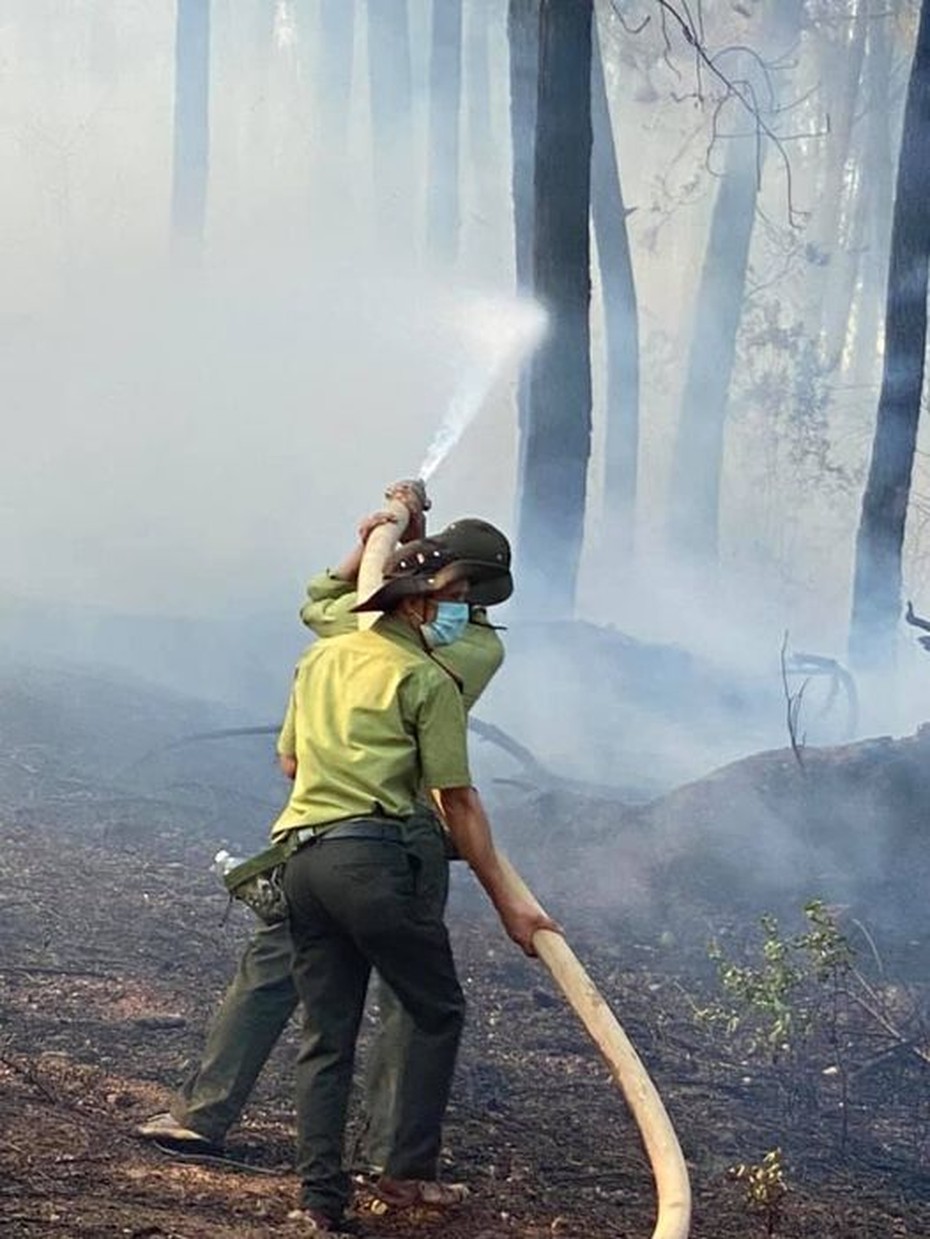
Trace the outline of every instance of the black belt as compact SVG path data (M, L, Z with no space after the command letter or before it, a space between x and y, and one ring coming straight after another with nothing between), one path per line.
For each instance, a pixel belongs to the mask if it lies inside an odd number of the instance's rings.
M378 818L357 818L340 821L330 826L315 826L302 828L294 831L298 847L319 841L345 839L380 841L401 843L401 822L394 819L386 820Z

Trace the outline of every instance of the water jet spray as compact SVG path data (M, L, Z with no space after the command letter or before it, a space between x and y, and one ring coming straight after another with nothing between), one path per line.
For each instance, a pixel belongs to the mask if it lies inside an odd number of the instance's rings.
M539 344L547 324L547 315L539 303L531 299L508 299L478 298L457 309L453 316L475 359L466 369L424 457L416 477L407 483L420 496L420 511L427 511L426 485L485 404L491 392L508 369ZM369 536L360 567L357 586L360 599L370 596L382 583L382 570L386 559L405 530L410 517L410 508L388 491L385 508L394 518L393 522L376 528ZM378 612L364 612L359 615L359 628L369 628L378 617Z
M426 484L482 408L494 387L509 367L531 352L540 342L547 324L547 315L538 302L528 299L503 301L480 299L471 303L457 315L464 334L478 354L476 361L466 370L428 449L417 476Z

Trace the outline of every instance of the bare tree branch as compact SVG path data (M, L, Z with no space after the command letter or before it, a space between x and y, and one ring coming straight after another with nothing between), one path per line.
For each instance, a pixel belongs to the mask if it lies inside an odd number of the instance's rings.
M718 131L718 120L721 109L731 97L736 99L752 119L757 139L757 165L761 177L763 137L772 142L781 160L785 176L788 219L790 226L799 228L808 215L795 206L792 169L785 145L785 141L821 136L817 133L779 135L766 120L751 84L745 81L733 81L716 63L722 56L732 52L741 53L756 62L768 87L770 102L768 111L774 116L799 106L802 99L778 108L771 80L771 69L780 67L780 61L766 63L754 49L744 45L734 45L711 55L705 47L703 17L699 3L697 20L693 17L687 0L681 0L682 13L670 0L652 0L659 8L661 30L664 47L661 59L679 80L682 74L672 61L673 47L669 27L672 22L694 52L696 89L693 96L703 103L705 98L702 73L705 68L724 88L724 96L716 104L712 121L712 145L721 135ZM617 7L618 0L611 0L611 8L627 29L629 29ZM710 153L708 149L707 162L708 170L712 172L709 163ZM637 32L645 28L647 21L643 21Z
M796 693L792 693L789 689L786 656L789 634L785 629L780 655L782 681L786 704L786 720L791 748L801 770L806 773L803 757L804 737L798 738L798 724L804 693L809 683L809 678L804 680Z

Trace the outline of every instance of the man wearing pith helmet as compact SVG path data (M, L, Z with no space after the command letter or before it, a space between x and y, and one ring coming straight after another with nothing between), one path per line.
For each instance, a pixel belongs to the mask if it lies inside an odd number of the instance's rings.
M441 1131L463 1020L464 1004L444 923L429 900L418 899L417 874L402 844L404 820L414 811L418 791L425 785L436 799L454 843L490 896L509 935L530 955L536 930L556 927L535 904L510 893L479 796L470 783L463 702L457 681L435 657L425 631L439 619L441 603L469 604L480 589L510 590L509 566L499 559L464 558L439 537L407 543L390 559L384 584L356 608L382 612L372 628L315 645L301 662L292 691L297 763L293 794L271 833L279 839L294 831L299 848L286 865L284 877L294 943L294 979L304 1007L304 1035L298 1062L298 1172L302 1180L303 1216L313 1234L338 1235L350 1185L341 1158L355 1044L370 970L375 967L397 996L412 1021L405 1074L416 1086L404 1089L395 1116L398 1137L376 1190L388 1204L452 1204L463 1197L462 1186L437 1182Z

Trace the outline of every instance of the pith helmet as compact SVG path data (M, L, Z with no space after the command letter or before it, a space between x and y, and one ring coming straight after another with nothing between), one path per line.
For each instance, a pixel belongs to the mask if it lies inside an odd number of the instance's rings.
M383 584L370 596L353 607L352 611L392 611L404 598L434 595L457 581L467 580L470 585L467 601L475 601L474 591L485 583L490 584L502 573L499 564L464 558L446 545L437 537L413 541L397 549L388 561Z
M462 518L451 523L435 536L435 540L450 550L464 561L484 565L496 565L496 574L480 579L471 576L472 586L468 601L483 606L491 606L505 601L513 593L513 581L511 573L511 550L509 542L505 535L491 523L479 518Z

